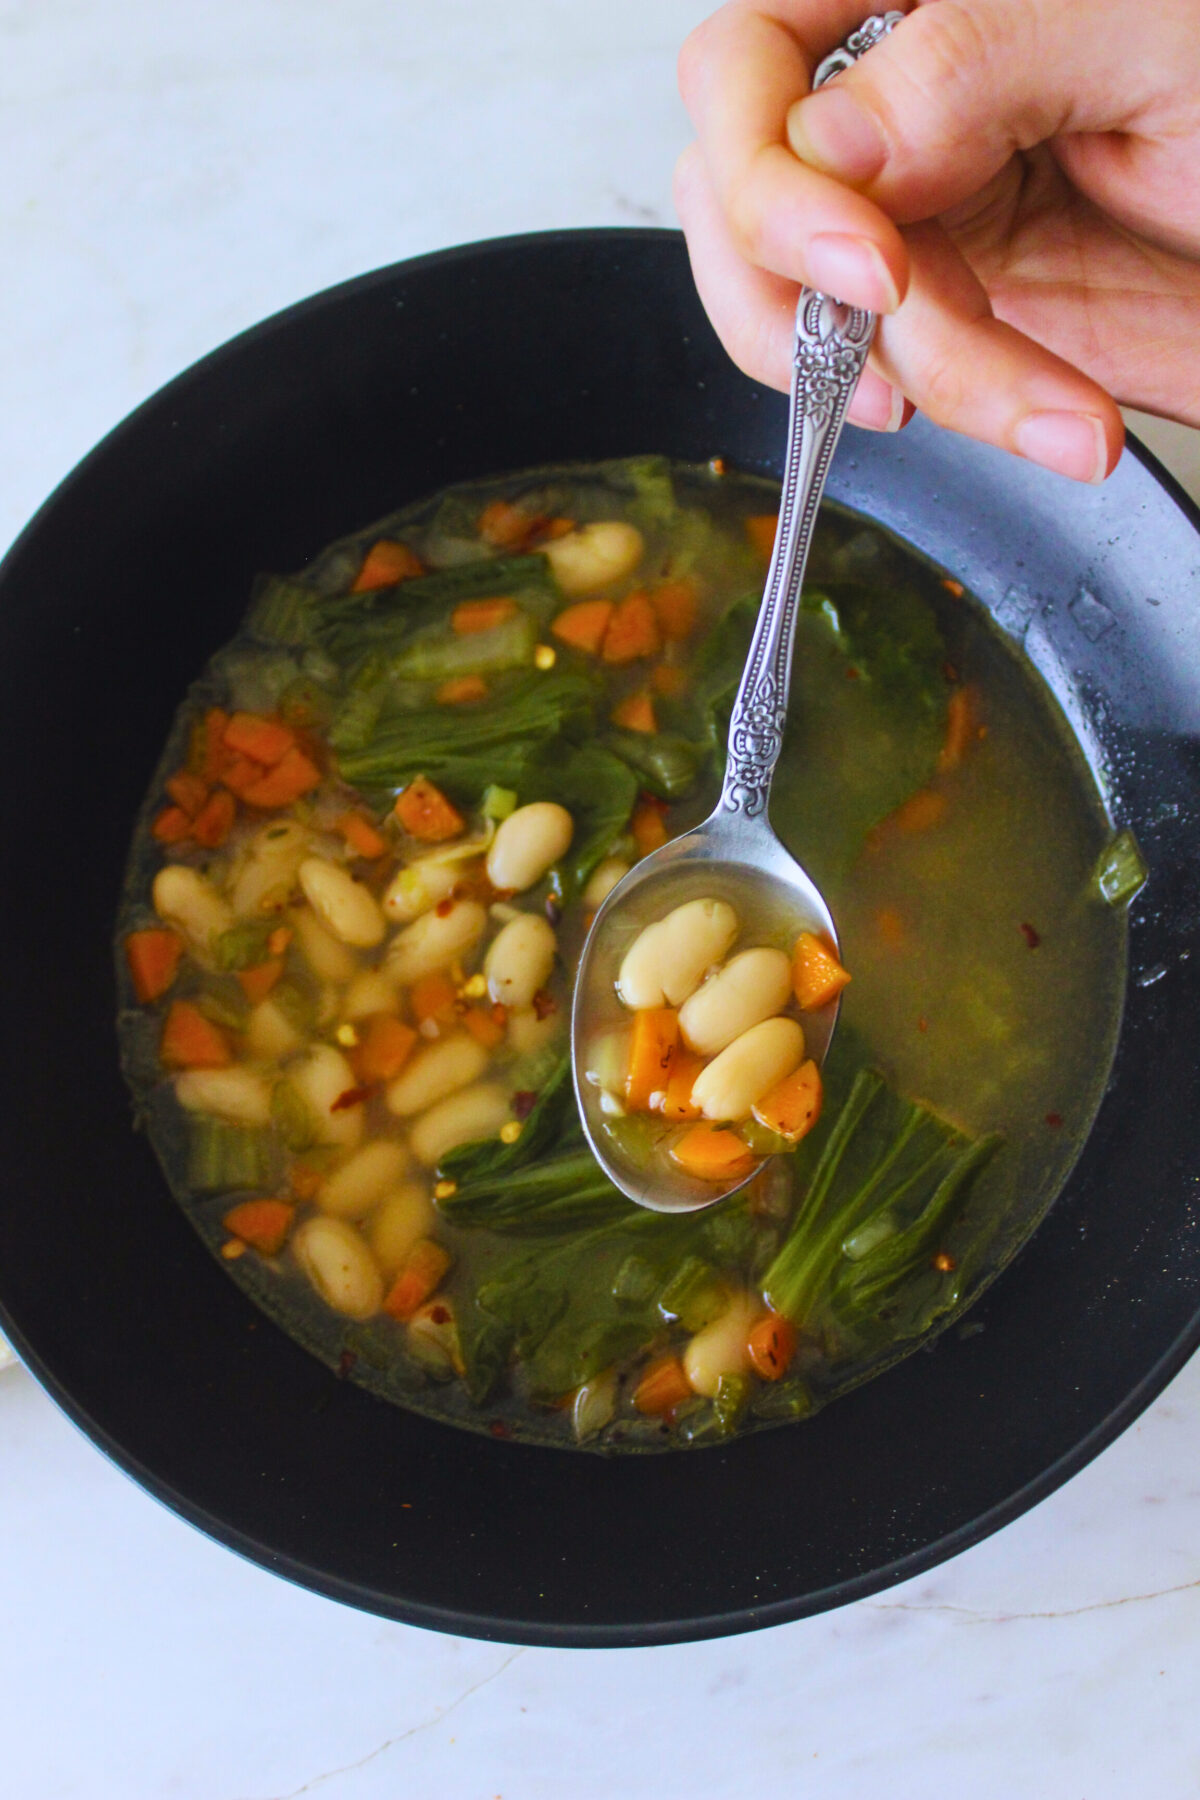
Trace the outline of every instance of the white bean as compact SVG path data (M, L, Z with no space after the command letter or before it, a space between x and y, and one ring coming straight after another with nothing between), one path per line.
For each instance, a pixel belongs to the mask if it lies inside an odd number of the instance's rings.
M409 1166L408 1152L399 1141L377 1138L357 1149L348 1160L328 1175L317 1190L316 1201L323 1213L353 1220L362 1219L399 1181Z
M764 1310L761 1301L740 1293L733 1298L724 1312L692 1337L683 1354L684 1372L694 1392L715 1399L720 1379L723 1375L744 1375L751 1369L748 1342L750 1328Z
M583 891L582 900L585 907L592 910L597 910L613 889L629 871L631 865L625 859L618 857L608 857L597 865Z
M396 872L384 895L383 909L388 918L398 923L411 922L449 895L462 874L461 865L432 858L423 858Z
M273 998L268 996L251 1010L246 1024L245 1043L249 1055L256 1060L268 1062L280 1061L301 1049L306 1040Z
M521 892L536 884L569 847L574 831L573 817L564 807L552 802L534 802L518 808L500 823L487 855L487 874L492 886L501 891Z
M479 1084L454 1094L433 1107L416 1122L410 1134L410 1146L416 1159L427 1167L434 1168L450 1150L464 1143L493 1137L511 1117L509 1095L503 1088L493 1084Z
M620 580L633 572L642 558L644 546L642 535L634 526L624 521L613 520L589 523L539 547L549 560L559 588L567 595L583 594Z
M334 1109L337 1101L357 1086L355 1075L345 1057L331 1045L315 1044L288 1072L289 1084L306 1108L315 1142L350 1147L357 1144L362 1134L364 1119L362 1102Z
M381 1308L384 1291L382 1275L367 1245L355 1227L342 1219L320 1216L308 1220L297 1229L292 1240L293 1250L302 1269L322 1299L334 1310L351 1318L362 1320L373 1316Z
M184 1071L175 1080L175 1091L180 1104L188 1111L210 1114L232 1123L265 1127L271 1120L271 1083L264 1075L243 1065L235 1065L222 1069Z
M692 1101L708 1120L736 1122L748 1118L755 1103L798 1067L804 1056L804 1034L799 1024L788 1017L766 1019L740 1035L699 1073L692 1087Z
M296 886L297 869L311 847L311 835L305 827L292 820L278 819L260 828L236 860L229 890L232 907L239 919L257 917L282 910L291 899Z
M539 1019L533 1007L523 1007L510 1010L507 1022L507 1048L519 1057L544 1048L563 1032L566 1022L566 1012L556 1009Z
M437 1223L437 1213L424 1184L412 1181L403 1183L379 1203L366 1226L367 1238L387 1281L392 1281L414 1245L420 1238L434 1234Z
M298 879L306 898L327 929L344 944L359 948L372 948L382 941L386 928L384 916L373 894L347 870L321 857L303 859L298 868Z
M408 1322L406 1329L407 1349L434 1374L463 1374L465 1369L453 1307L448 1299L436 1297L423 1305Z
M722 960L740 926L733 908L719 899L703 898L684 903L659 920L643 929L624 956L617 980L618 994L626 1006L634 1010L682 1004L699 986L707 971Z
M313 973L322 981L341 983L350 981L359 968L358 961L349 948L330 933L310 907L297 907L287 917L294 930L298 946Z
M348 1022L363 1019L377 1013L396 1013L399 1009L399 1001L394 985L380 969L368 968L360 971L349 983L341 1002L341 1017Z
M484 971L491 999L495 1002L518 1008L529 1006L537 992L544 987L552 971L557 945L556 934L545 918L535 914L523 914L504 926L489 948L484 964Z
M213 966L213 940L232 927L234 920L232 910L211 882L197 870L180 864L169 864L160 869L154 880L152 891L153 906L160 918L181 931L199 960L207 966Z
M465 960L475 948L483 934L487 920L486 910L475 901L463 900L453 903L443 914L439 908L423 914L394 937L387 951L384 967L391 980L406 986L423 976L444 970L457 960Z
M679 1014L679 1027L686 1046L702 1055L712 1058L752 1026L781 1012L791 999L792 986L790 958L780 949L760 946L740 952L709 977L684 1004Z
M441 1039L418 1051L405 1068L388 1086L386 1096L388 1108L398 1117L410 1117L421 1112L476 1080L486 1067L489 1053L475 1039L463 1032Z

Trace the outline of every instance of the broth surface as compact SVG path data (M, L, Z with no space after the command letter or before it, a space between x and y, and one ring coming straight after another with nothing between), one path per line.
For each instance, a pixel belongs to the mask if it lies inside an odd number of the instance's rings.
M479 482L407 509L335 545L299 576L263 585L242 628L184 701L135 834L118 933L122 1057L139 1112L178 1201L232 1275L279 1324L333 1368L390 1399L476 1430L615 1451L701 1444L812 1412L954 1320L1033 1230L1065 1179L1104 1092L1126 973L1124 912L1101 901L1093 877L1110 833L1083 757L1040 681L959 585L858 519L827 507L818 530L798 633L789 734L775 784L772 823L827 896L851 976L825 1071L825 1113L794 1154L772 1157L749 1189L705 1214L680 1218L644 1213L606 1188L579 1143L565 1059L572 975L591 911L581 897L604 857L635 861L657 829L673 836L705 817L718 794L725 722L765 572L765 532L779 489L757 479L645 460ZM302 830L311 853L348 872L380 903L397 868L472 843L450 906L477 904L489 915L484 935L454 964L445 1016L418 1021L409 982L375 1014L354 1012L353 982L387 969L401 921L390 914L381 942L351 948L341 976L315 968L295 877L236 925L221 968L188 950L173 985L139 1005L124 948L131 934L161 928L151 895L163 863L210 876L220 896L237 895L254 838L278 819ZM391 1186L362 1214L339 1215L377 1263L379 1296L399 1277L379 1247L406 1206L447 1260L415 1326L367 1294L357 1317L328 1305L296 1251L350 1154L378 1138L396 1147ZM288 721L321 781L278 808L239 800L230 834L214 846L161 838L168 780L196 764L202 721L214 710ZM483 1064L464 1088L498 1094L485 1134L430 1162L417 1153L421 1118L391 1111L388 1082L357 1080L372 1017L389 1016L414 1034L413 1059L448 1039L484 1043ZM643 1384L741 1303L759 1321L791 1294L797 1337L780 1378L734 1357L724 1393L694 1388L661 1413L640 1406ZM545 522L515 554L542 558L561 520L632 522L644 540L639 562L582 594L479 540L479 518L499 500ZM170 1007L182 998L268 1093L268 1124L250 1129L180 1105L185 1080L160 1060ZM487 886L482 872L493 814L512 803L565 806L575 837L548 877L513 895ZM694 620L656 631L653 651L611 662L554 631L569 608L674 588L690 592ZM514 913L551 921L557 958L538 994L488 1031L485 953ZM315 1141L295 1103L316 1049L350 1069L340 1120L362 1117L358 1144ZM464 828L440 845L399 830L392 804L422 774L449 796ZM480 599L512 593L518 614L453 635L445 600L405 586L443 569ZM518 755L497 722L527 713L579 677L548 754ZM272 961L295 1041L256 1037L243 975ZM235 1205L278 1198L289 1211L283 1245L263 1255L227 1224ZM929 1152L874 1210L863 1199L876 1158L908 1133ZM380 542L408 547L419 566L372 594L354 585ZM387 844L379 858L360 858L335 822L352 810ZM839 1118L859 1122L844 1164L831 1169ZM655 731L619 724L638 697L649 698ZM253 933L283 926L290 936L276 954ZM496 561L497 583L470 584L485 558Z

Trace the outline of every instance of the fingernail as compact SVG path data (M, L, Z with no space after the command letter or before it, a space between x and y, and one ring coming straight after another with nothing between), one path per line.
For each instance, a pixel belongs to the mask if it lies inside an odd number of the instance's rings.
M894 280L879 248L869 240L845 234L819 233L809 239L803 253L806 275L812 285L844 301L876 312L889 313L898 308L900 297Z
M861 108L849 91L832 86L794 104L787 115L787 136L792 150L803 162L850 182L866 182L880 171L887 157L887 145L877 120Z
M906 400L902 392L885 381L874 370L866 369L863 373L847 413L850 422L867 429L883 432L894 432L899 430L905 419Z
M1016 428L1014 443L1020 455L1056 472L1080 481L1097 484L1104 479L1107 463L1107 447L1102 421L1094 415L1061 411L1041 411L1028 414Z

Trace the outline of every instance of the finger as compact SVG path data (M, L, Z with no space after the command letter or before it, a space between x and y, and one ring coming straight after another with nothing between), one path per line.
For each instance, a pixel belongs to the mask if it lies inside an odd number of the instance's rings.
M840 29L842 14L859 11L834 0L814 54L788 25L786 16L796 9L791 0L768 0L764 6L733 0L690 36L680 55L680 86L734 244L745 259L774 274L837 293L843 300L879 312L891 312L900 302L907 280L906 253L895 224L871 201L799 162L786 146L785 131L789 105L808 89L813 61L829 47L828 35Z
M795 343L795 312L799 289L797 284L748 264L734 245L697 145L681 156L675 175L675 201L687 241L696 287L717 332L734 362L754 380L784 391L789 388ZM872 369L865 369L847 415L851 422L876 430L896 430L913 414L903 395Z
M895 316L880 322L874 346L875 363L887 380L904 392L933 422L1013 452L1074 479L1098 483L1115 467L1123 442L1123 424L1115 402L1098 383L1038 343L993 316L985 291L940 226L929 222L906 230L912 273L907 300Z
M1064 133L1126 130L1160 95L1163 40L1194 66L1197 53L1181 28L1186 14L1195 40L1195 7L1168 0L1155 8L1155 44L1151 53L1131 57L1130 46L1142 29L1130 0L1088 8L1083 29L1078 8L1060 4L1014 4L1012 0L936 0L917 9L837 81L791 106L786 138L797 156L814 168L855 185L902 222L927 218L959 204L989 180L1014 153ZM796 30L823 9L821 0L795 0Z

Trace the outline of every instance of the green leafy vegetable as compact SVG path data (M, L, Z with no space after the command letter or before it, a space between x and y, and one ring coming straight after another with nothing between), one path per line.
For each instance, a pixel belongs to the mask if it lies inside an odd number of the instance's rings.
M664 732L649 733L612 729L604 735L604 746L624 762L637 775L640 786L662 800L673 801L684 798L693 788L702 764L708 760L708 746L696 744L681 736Z
M235 1192L264 1187L270 1183L275 1169L275 1155L270 1131L239 1126L211 1117L201 1116L191 1120L188 1141L187 1180L190 1188L201 1193Z
M412 639L404 650L391 660L391 673L403 679L438 681L467 674L486 675L527 665L531 662L538 635L537 621L526 611L520 610L513 616L482 632L460 635L442 626L435 627Z
M638 795L639 779L626 763L596 743L573 746L551 746L528 770L524 781L518 784L521 801L555 800L571 813L575 826L571 844L563 859L551 870L551 884L555 897L564 907L579 895L592 873L626 831Z

